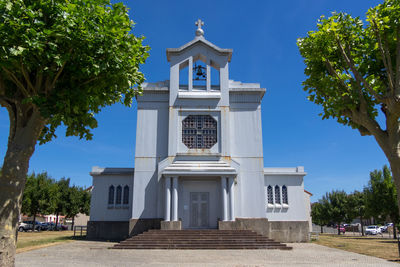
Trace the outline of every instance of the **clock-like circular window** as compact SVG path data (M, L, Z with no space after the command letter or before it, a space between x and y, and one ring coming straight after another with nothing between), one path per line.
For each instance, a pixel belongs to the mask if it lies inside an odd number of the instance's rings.
M217 124L216 120L209 115L188 115L182 122L182 142L190 149L209 149L217 143Z

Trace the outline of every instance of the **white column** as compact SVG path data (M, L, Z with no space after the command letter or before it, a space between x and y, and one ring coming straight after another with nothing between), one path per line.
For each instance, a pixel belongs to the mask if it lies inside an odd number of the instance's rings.
M178 177L176 176L174 177L172 177L172 221L178 221Z
M193 56L189 57L188 70L188 91L192 91L193 87L193 57L191 57Z
M228 186L229 193L229 203L230 219L231 221L235 221L234 207L234 178L232 177L227 178L229 179L229 188Z
M227 221L228 220L227 211L227 188L226 177L221 177L221 186L222 204L222 213L223 217L222 219L223 221Z
M165 177L165 221L170 221L170 215L171 197L171 188L170 190L171 184L171 178L169 177Z

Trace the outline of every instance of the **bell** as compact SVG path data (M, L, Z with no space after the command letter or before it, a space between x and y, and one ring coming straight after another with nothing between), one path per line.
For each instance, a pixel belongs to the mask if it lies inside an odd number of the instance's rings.
M197 72L196 75L199 76L204 76L204 74L203 74L201 65L200 65L195 68L197 68Z

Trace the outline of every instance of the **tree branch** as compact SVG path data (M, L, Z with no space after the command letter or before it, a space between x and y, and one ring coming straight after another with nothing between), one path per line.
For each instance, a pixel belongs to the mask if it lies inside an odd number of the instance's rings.
M394 93L393 78L391 75L391 73L389 70L389 66L387 60L387 59L384 48L383 48L381 36L380 34L375 20L372 20L374 26L373 29L375 33L378 40L378 44L381 54L384 65L388 76L389 82L389 88L391 89L392 93ZM390 58L389 59L390 61Z
M30 80L30 78L27 72L26 72L22 62L21 60L21 71L27 83L28 87L30 87L34 95L35 94L37 93L36 90L32 84Z
M331 63L327 58L325 61L325 63L330 74L338 79L340 83L347 91L351 91L351 88L341 79L336 71L333 67Z
M396 58L396 78L395 91L395 95L397 99L400 99L400 26L398 26L397 29L397 39Z
M12 81L16 84L18 88L20 88L24 96L29 97L29 93L26 89L14 74L9 71L9 70L4 67L1 68L8 74L8 75L11 81Z
M370 85L359 72L356 67L350 53L347 54L343 46L340 41L337 38L337 42L340 49L339 49L346 63L354 75L354 76L360 87L360 93L359 91L360 99L364 97L361 90L363 84L365 87L371 95L373 95L376 100L381 103L386 103L386 100L377 94ZM347 48L350 52L351 48L351 47Z
M51 89L54 88L55 84L62 72L65 66L67 61L66 60L58 71L52 83L51 84Z

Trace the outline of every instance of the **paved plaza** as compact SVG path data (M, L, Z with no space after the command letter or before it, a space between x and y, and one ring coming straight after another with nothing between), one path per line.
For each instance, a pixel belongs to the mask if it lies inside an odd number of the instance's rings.
M389 262L385 260L377 258L344 251L309 243L304 243L288 244L294 248L290 251L272 250L113 250L108 248L115 244L107 242L75 241L17 254L16 261L16 267L29 266L29 267L62 266L82 266L87 267L94 266L98 267L103 266L325 266L400 266L398 263Z

